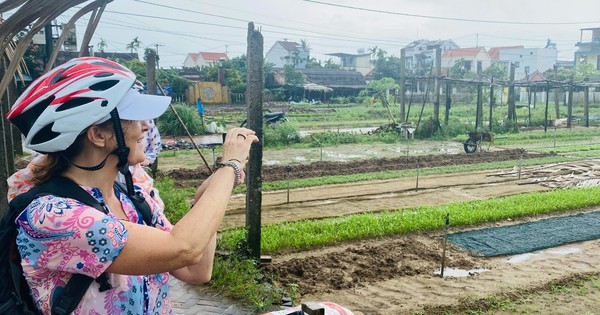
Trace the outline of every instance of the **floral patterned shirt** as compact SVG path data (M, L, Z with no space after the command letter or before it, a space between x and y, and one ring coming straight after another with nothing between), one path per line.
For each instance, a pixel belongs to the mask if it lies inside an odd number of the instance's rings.
M18 229L17 244L22 260L22 266L33 297L39 310L44 314L50 314L50 306L53 302L56 294L61 292L73 273L80 273L96 278L105 271L127 243L128 234L124 225L111 212L105 214L76 200L49 195L37 198L19 215L16 221ZM94 280L73 314L172 314L169 296L169 273L138 276L123 275L107 273L112 288L103 292L99 292L99 284ZM151 207L153 213L152 226L165 231L170 231L172 226L164 215L162 202L155 201L158 197L151 198L145 190L136 186L136 190L141 191ZM144 224L140 214L136 211L128 197L115 188L116 193L129 220L140 224ZM104 200L99 189L81 186L102 204Z
M143 141L143 145L144 151L146 158L151 162L149 163L154 163L155 159L157 158L161 148L161 138L157 127L153 120L148 120L147 122L150 126L149 130L145 134Z
M33 169L45 158L45 154L39 154L24 168L11 175L7 180L8 191L7 196L9 202L18 195L26 192L34 186L33 181ZM134 183L148 192L153 196L157 195L158 191L153 188L153 180L144 170L140 164L136 164L135 166L130 166L130 169ZM116 179L124 183L125 183L125 178L120 172ZM154 198L156 202L162 204L162 200L159 198Z

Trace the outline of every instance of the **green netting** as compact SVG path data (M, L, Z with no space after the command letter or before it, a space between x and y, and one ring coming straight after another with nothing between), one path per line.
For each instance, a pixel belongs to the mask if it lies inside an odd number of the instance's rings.
M600 210L595 212L581 213L576 215L557 217L530 222L500 227L494 227L449 234L448 241L466 250L485 256L514 255L557 246L567 243L596 239L600 238Z

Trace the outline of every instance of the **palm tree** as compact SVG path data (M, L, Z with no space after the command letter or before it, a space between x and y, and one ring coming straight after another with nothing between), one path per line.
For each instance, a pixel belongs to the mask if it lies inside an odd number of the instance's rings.
M374 46L370 48L369 47L368 52L372 54L371 55L374 59L377 55L378 51L379 51L378 46Z
M140 46L143 43L138 39L137 35L128 45L127 43L126 49L129 49L131 53L137 52L137 50Z
M100 42L97 44L99 49L101 53L104 53L104 49L108 46L107 45L106 41L102 38L100 38Z
M302 49L307 52L310 52L311 49L309 44L308 43L305 39L301 39L300 42Z

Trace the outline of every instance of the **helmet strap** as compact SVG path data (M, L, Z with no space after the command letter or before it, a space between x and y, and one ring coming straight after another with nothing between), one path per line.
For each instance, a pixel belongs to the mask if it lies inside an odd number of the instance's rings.
M119 115L117 110L115 107L110 113L117 142L117 148L111 153L117 155L119 161L117 167L120 173L124 175L126 183L127 191L128 196L133 196L135 193L133 185L133 181L131 173L129 169L128 157L130 149L126 145Z

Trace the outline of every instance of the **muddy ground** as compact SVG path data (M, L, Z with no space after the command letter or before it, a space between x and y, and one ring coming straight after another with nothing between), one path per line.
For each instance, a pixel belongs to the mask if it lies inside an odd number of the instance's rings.
M565 301L550 296L555 284L568 283L600 274L600 268L596 262L600 257L600 241L589 241L518 256L488 258L475 256L450 244L446 253L446 277L438 277L441 264L443 231L364 240L301 252L280 253L272 256L273 262L264 267L278 286L286 287L297 283L300 301L332 301L348 308L356 314L462 314L473 312L499 314L515 314L515 309L490 311L490 297L507 299L518 304L516 313L563 314L581 314L597 309L600 304L600 292L597 288L583 297L566 297ZM521 150L499 150L469 155L463 154L439 154L416 157L404 157L358 160L340 163L320 162L291 165L290 178L301 178L391 170L414 169L418 163L420 168L497 161L514 161L514 168L426 176L335 185L263 193L262 224L338 216L367 211L375 212L389 209L399 209L478 199L552 189L536 183L536 170L542 169L548 173L561 174L559 170L549 171L545 167L535 166L524 168L520 177L515 171L521 158L526 159L541 156L535 153L521 154ZM245 221L245 195L232 196L222 227L243 226ZM195 185L208 175L200 169L177 169L166 172L182 187ZM264 181L283 180L289 175L284 165L264 165L263 172ZM490 223L481 226L513 224L517 221L536 220L540 217ZM563 174L571 174L574 167L564 169ZM580 168L586 169L590 166L584 163Z
M543 154L530 152L522 152L518 149L512 149L487 152L479 152L472 154L435 154L416 156L388 158L363 159L344 162L322 161L303 164L285 165L264 165L262 169L263 181L277 181L289 179L312 178L324 176L354 174L395 170L399 170L457 165L464 165L489 162L512 161L554 155L554 153L547 153ZM187 187L196 186L198 181L206 179L210 174L206 167L202 166L195 169L183 168L174 169L159 173L173 178L179 187Z

